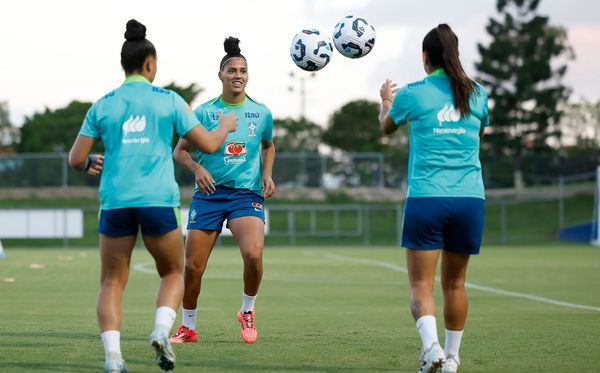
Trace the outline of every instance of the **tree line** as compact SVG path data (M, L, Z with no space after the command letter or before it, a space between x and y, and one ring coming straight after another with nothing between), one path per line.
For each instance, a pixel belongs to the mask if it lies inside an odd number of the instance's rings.
M562 83L569 61L575 58L564 28L550 23L549 17L538 14L539 0L497 0L497 15L489 19L486 29L492 40L488 45L478 44L480 58L475 64L477 74L474 78L486 88L490 98L490 121L492 125L482 143L481 157L486 166L512 180L498 181L502 184L517 182L527 173L563 173L561 168L585 167L600 163L600 102L569 103L570 89ZM381 152L390 160L391 167L404 163L408 155L407 131L404 127L394 137L382 137L377 124L379 103L366 100L356 100L346 104L334 112L324 127L303 118L275 118L275 124L278 151L318 153L323 144L335 151L350 152ZM21 129L10 124L7 103L0 103L0 148L21 152L61 152L69 149L91 104L86 102L73 101L65 107L36 113L26 119ZM192 102L203 89L194 84L182 86L172 83L165 87L176 91L188 102Z

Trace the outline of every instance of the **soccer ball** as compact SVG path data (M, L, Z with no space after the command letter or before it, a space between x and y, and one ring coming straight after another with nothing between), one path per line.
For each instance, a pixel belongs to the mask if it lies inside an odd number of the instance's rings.
M349 15L340 20L334 29L333 40L337 50L343 55L350 58L359 58L364 56L370 52L374 46L376 33L374 27L363 18L355 16Z
M306 71L317 71L323 68L330 62L333 52L333 46L330 38L316 29L304 29L296 34L293 39L291 44L290 51L291 58L297 66Z

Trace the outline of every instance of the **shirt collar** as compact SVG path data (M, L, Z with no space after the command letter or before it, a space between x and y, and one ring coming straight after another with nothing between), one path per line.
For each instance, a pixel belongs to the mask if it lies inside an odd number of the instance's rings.
M150 84L150 81L143 76L139 74L134 74L127 76L125 81L124 84L138 82L142 82Z
M222 96L219 96L219 97L218 101L220 102L227 107L236 108L241 106L246 103L247 97L245 96L243 100L239 103L235 104L228 103L223 100Z
M428 76L447 76L447 75L442 67L431 72Z

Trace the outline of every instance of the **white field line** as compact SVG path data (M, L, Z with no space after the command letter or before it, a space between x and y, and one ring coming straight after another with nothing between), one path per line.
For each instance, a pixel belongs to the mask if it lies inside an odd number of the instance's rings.
M468 288L487 292L495 294L526 299L539 302L560 306L571 308L600 312L600 307L596 307L560 301L529 294L509 291L475 284L468 282L464 285ZM393 271L407 273L407 268L388 262L368 259L349 257L333 254L320 254L320 256L337 261L343 261L366 265L376 266L386 268ZM440 277L435 277L438 282ZM309 255L313 255L311 251Z

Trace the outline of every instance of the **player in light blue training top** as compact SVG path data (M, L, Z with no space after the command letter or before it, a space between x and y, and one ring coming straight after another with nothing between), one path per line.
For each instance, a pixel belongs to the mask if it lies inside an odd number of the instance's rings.
M402 244L406 249L412 313L423 344L422 364L420 372L434 372L441 368L443 372L456 372L460 364L459 350L468 309L467 297L464 285L470 255L479 253L482 236L484 213L484 189L479 155L480 141L488 122L487 96L482 86L469 79L463 70L458 55L458 39L448 25L440 24L426 35L423 41L423 64L428 75L425 79L410 84L400 89L388 79L382 86L380 92L382 103L379 119L384 134L391 134L401 125L408 125L410 146L408 173L408 191L405 205ZM440 252L442 256L441 277L444 301L445 349L441 348L438 341L433 293L436 267Z
M172 152L173 130L207 152L215 151L222 145L229 132L235 130L237 118L232 113L224 116L217 114L219 124L211 133L198 124L198 120L183 99L175 93L152 85L157 69L155 47L146 37L146 27L133 19L128 24L121 52L121 63L127 78L122 85L96 102L89 111L69 155L69 166L92 175L102 174L99 191L100 199L99 233L101 265L101 287L97 303L97 313L105 354L105 372L128 372L120 350L121 298L127 282L130 260L140 226L145 245L155 260L161 282L156 302L157 307L154 328L149 340L156 352L158 365L164 370L172 370L175 364L175 357L167 339L183 295L183 242L179 222L180 193L174 175ZM105 155L89 155L95 141L103 141Z
M262 258L264 243L264 197L269 198L276 189L271 176L275 155L275 147L273 143L273 122L270 110L264 105L255 101L245 94L245 89L248 79L248 68L246 59L240 52L237 38L229 37L224 42L226 54L220 64L219 77L222 83L222 95L198 107L195 111L198 118L209 131L215 129L218 110L233 111L239 118L237 130L229 135L223 146L217 151L211 154L201 151L196 154L197 161L190 156L191 146L186 140L180 140L176 147L174 154L176 160L195 174L196 188L189 212L188 234L186 242L185 291L183 300L182 323L176 334L171 337L171 343L197 342L196 319L197 301L200 293L202 277L210 254L226 220L229 228L239 244L244 264L244 287L242 297L242 304L237 317L242 326L241 337L247 343L255 343L257 336L254 320L254 304L263 273Z

